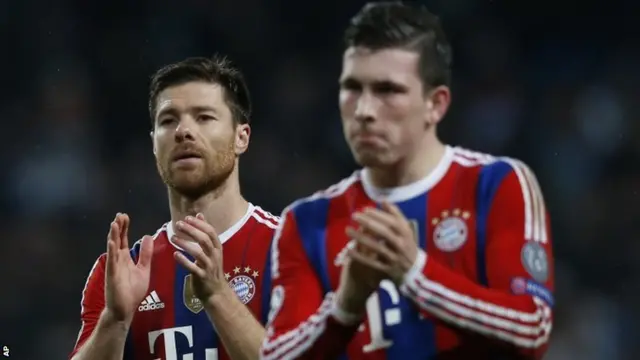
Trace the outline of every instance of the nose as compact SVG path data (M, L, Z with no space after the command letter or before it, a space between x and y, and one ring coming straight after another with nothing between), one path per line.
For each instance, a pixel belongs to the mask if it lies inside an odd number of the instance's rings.
M376 100L371 94L367 92L363 92L359 97L356 103L355 115L355 119L360 122L371 122L375 119L376 107L377 107Z
M174 136L177 143L180 143L186 141L192 141L196 138L194 138L192 130L192 126L189 126L188 122L182 121L181 121L179 125L176 127Z

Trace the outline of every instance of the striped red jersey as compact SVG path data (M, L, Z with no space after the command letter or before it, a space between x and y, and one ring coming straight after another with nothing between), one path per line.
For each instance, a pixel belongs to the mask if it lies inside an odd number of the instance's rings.
M124 359L147 360L180 360L185 359L206 360L229 359L201 303L195 296L189 280L190 273L174 260L173 254L177 249L193 261L192 257L170 241L174 233L172 222L161 227L154 236L150 283L148 294L137 309L126 340ZM243 218L226 231L218 235L223 245L225 276L241 300L261 323L266 323L269 307L271 285L269 253L274 232L280 222L279 218L250 203L249 208ZM90 336L105 306L104 283L106 253L98 258L90 273L82 294L81 311L82 327L71 358ZM137 261L141 243L137 241L131 249L131 256Z
M362 170L322 192L295 202L284 211L272 250L272 275L274 287L267 335L261 350L261 358L266 360L301 359L489 359L540 358L546 350L552 326L554 274L549 219L539 185L530 168L518 160L481 154L459 148L447 147L445 154L433 173L416 183L392 189L377 189L370 183L367 170ZM345 233L346 226L355 226L350 215L363 207L376 206L383 200L394 202L413 224L421 250L416 262L400 287L388 280L382 281L378 290L366 302L366 317L359 319L338 309L334 303L334 290L338 287L345 251L352 243Z

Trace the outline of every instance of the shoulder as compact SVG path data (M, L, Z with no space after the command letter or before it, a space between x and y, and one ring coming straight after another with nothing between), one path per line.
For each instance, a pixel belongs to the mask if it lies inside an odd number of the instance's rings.
M536 176L533 171L526 163L519 159L505 156L497 156L461 148L457 146L454 150L454 162L468 171L473 171L477 172L477 189L480 199L493 199L498 190L506 196L514 198L519 198L530 199L534 197L541 197L541 191Z
M501 183L510 176L515 180L524 179L527 177L535 176L530 167L524 162L516 158L505 156L499 156L471 150L460 147L453 147L453 162L468 171L474 171L478 172L480 177L479 181L495 184Z
M293 216L298 217L302 214L308 221L313 221L313 219L323 219L317 215L326 214L330 202L345 195L349 189L359 182L360 178L360 172L356 171L350 176L330 186L307 197L302 198L295 201L285 208L281 216L281 219L288 220Z
M106 259L107 255L106 252L101 254L100 254L93 264L91 268L87 277L87 284L95 276L99 277L103 276L102 274L104 273L106 265Z
M268 230L272 232L280 225L281 219L280 217L275 215L259 206L253 204L253 210L251 213L251 218L263 227Z
M168 222L159 227L155 232L152 237L154 242L162 238L168 239L167 232L168 227L170 223ZM130 253L134 261L137 261L138 256L142 242L142 238L138 240L131 246Z

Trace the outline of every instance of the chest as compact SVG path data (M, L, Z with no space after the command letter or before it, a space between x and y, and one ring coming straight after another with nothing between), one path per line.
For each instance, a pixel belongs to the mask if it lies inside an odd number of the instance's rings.
M197 358L208 360L227 358L201 301L196 297L192 283L191 274L174 260L173 253L180 250L167 241L159 241L154 247L150 285L148 293L135 314L131 328L128 342L136 359L158 358L177 359L186 354L192 354ZM268 300L268 294L262 294L268 291L269 283L262 280L266 277L267 261L270 241L268 237L253 239L246 237L231 238L223 244L223 271L225 279L236 293L241 302L247 305L257 319L262 319L267 311L263 299Z
M474 196L469 196L473 191L469 194L448 192L444 189L439 190L397 204L407 219L411 224L419 247L426 251L429 256L458 273L475 281L477 277L478 255L478 248L484 246L486 235L486 221L478 210ZM357 226L351 218L350 213L345 212L345 216L333 219L327 223L326 232L324 239L317 239L326 254L326 271L332 287L337 287L342 265L351 239L346 235L346 228L350 226ZM372 202L363 204L362 208L377 205Z

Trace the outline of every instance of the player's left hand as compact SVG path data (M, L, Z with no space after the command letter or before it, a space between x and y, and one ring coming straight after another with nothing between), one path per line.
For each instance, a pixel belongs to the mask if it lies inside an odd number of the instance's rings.
M383 202L381 208L368 208L354 214L354 220L360 225L360 229L351 235L357 243L359 251L352 254L352 259L375 270L385 273L389 279L398 285L402 283L405 275L411 268L416 260L419 249L415 232L411 224L397 206L391 203Z
M225 295L231 289L224 275L222 249L222 245L213 226L206 222L202 214L199 214L195 217L191 216L187 216L184 221L176 222L177 232L180 236L174 235L172 241L182 248L185 252L192 256L195 260L194 262L190 261L185 255L178 251L174 252L174 257L178 263L185 267L192 275L191 279L195 294L204 304L208 304L214 295ZM183 234L191 239L189 240L182 238Z

